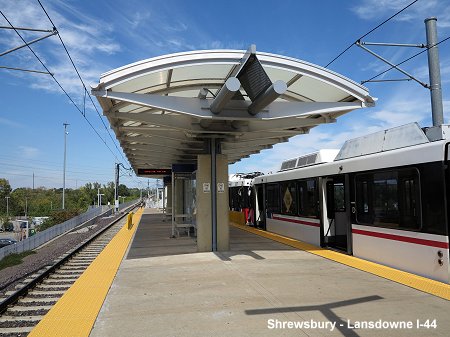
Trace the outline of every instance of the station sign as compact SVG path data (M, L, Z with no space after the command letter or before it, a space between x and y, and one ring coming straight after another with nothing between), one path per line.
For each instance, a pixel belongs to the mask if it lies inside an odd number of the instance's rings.
M173 174L171 169L155 169L151 168L149 169L138 169L138 175L150 175L165 176Z

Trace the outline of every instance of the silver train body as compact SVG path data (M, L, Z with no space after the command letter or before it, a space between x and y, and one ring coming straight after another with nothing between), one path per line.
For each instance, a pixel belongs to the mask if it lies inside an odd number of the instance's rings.
M414 123L345 142L341 151L323 151L284 162L279 172L254 178L252 182L253 199L251 203L255 210L255 225L265 230L303 241L318 246L339 250L350 255L443 282L449 284L449 223L450 195L449 140L445 139L445 133L450 134L449 126L442 126L436 137Z

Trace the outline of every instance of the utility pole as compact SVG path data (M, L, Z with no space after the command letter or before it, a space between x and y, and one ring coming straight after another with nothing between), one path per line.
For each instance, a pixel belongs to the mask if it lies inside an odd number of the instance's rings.
M25 199L26 203L25 204L25 217L27 220L27 207L28 209L27 196Z
M105 194L101 194L100 191L100 187L98 190L98 207L101 207L102 205L102 200L101 200L102 198L101 197Z
M33 192L35 188L35 176L33 171L33 182L32 187L33 185Z
M65 207L65 181L66 163L66 137L68 133L67 130L67 126L71 124L65 123L63 123L64 129L64 159L63 178L63 187L62 204L62 208L64 211Z
M7 220L9 220L9 202L10 196L5 197L6 199L7 216Z
M159 209L159 179L156 179L156 206L157 204L156 208Z
M119 208L118 191L119 181L119 177L120 163L115 163L115 184L114 203L114 211L117 212L118 212Z

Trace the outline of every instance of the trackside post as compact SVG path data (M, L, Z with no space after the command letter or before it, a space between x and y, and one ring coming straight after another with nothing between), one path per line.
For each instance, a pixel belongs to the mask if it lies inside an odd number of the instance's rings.
M133 226L132 219L133 221L133 212L129 212L127 218L127 227L129 231Z

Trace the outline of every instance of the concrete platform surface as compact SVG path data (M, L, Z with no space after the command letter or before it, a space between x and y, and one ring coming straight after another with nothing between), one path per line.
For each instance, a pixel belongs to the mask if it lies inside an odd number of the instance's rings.
M231 227L231 251L222 253L200 253L180 254L180 250L167 245L167 254L163 254L162 244L157 245L158 256L124 259L91 333L91 337L108 336L332 336L448 336L450 329L450 302L445 300L317 256L283 245ZM165 233L157 215L144 215L139 226L159 226L161 232ZM156 236L146 242L158 242Z

